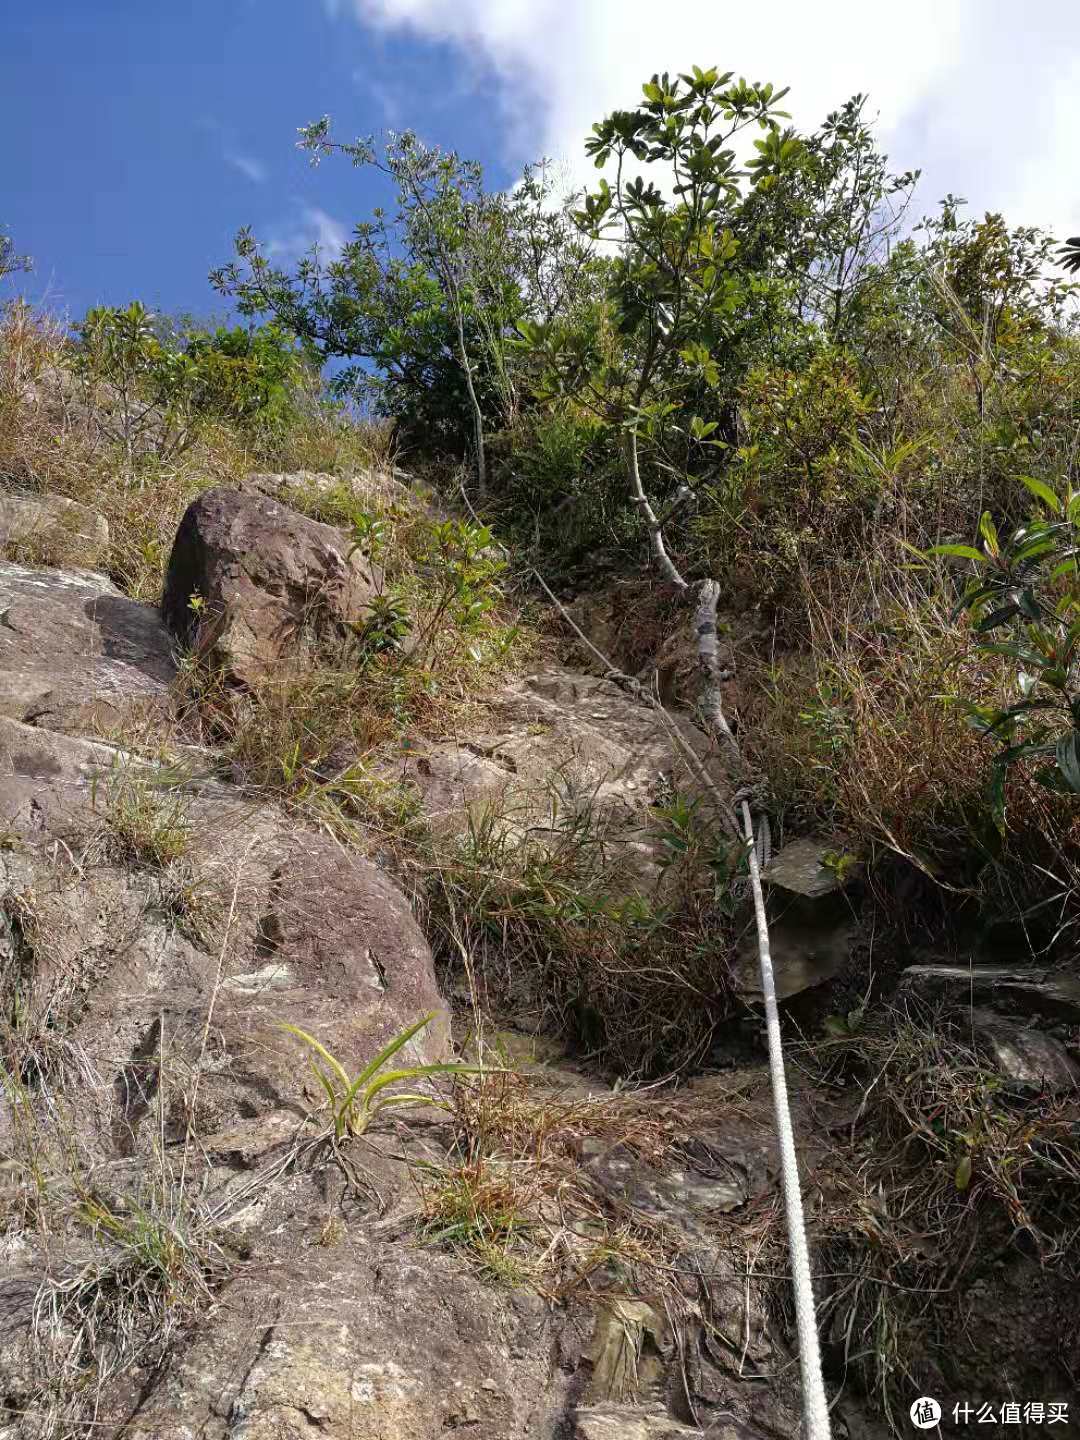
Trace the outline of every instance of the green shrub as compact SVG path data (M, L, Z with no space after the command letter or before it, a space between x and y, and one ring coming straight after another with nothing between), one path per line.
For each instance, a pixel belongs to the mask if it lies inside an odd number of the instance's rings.
M880 489L877 474L863 462L859 434L872 404L861 389L855 363L842 352L824 350L799 371L769 367L753 369L741 388L742 444L735 450L721 479L706 491L706 506L697 526L708 566L730 581L740 572L752 572L754 588L766 600L790 599L801 567L847 554L851 539L872 513Z

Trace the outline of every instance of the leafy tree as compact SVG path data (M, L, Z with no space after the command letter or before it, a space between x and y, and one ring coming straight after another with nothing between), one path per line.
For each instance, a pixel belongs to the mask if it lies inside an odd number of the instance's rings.
M239 423L276 421L286 418L302 365L293 341L277 326L249 330L239 327L183 334L137 301L126 307L94 307L78 326L75 368L89 387L106 385L105 403L95 406L96 421L107 436L123 445L131 467L138 453L148 451L167 461L191 446L205 420L216 415Z
M219 416L241 424L280 424L288 419L293 410L295 394L305 371L304 358L293 339L279 326L272 324L257 327L221 326L212 331L192 330L181 339L182 353L196 362L193 405L202 414Z
M871 124L866 117L867 97L858 93L829 115L819 131L801 140L790 130L772 130L755 144L758 152L750 167L767 172L744 207L736 231L746 263L779 272L789 282L791 300L799 320L819 324L832 344L848 341L860 310L868 303L867 291L880 281L881 268L899 234L920 172L895 174L889 171L888 158L878 149Z
M665 577L682 590L686 586L666 551L662 525L644 490L638 445L642 436L659 442L694 391L714 388L720 378L719 359L731 334L744 288L735 266L737 243L731 227L745 178L729 142L752 126L774 135L783 91L695 67L691 74L656 76L643 86L643 100L634 111L616 111L595 127L586 147L600 169L614 160L614 184L603 178L575 215L581 230L594 241L615 240L619 251L610 264L605 296L584 319L523 322L522 335L544 364L544 393L569 395L600 417L620 437L631 500L644 516L652 555ZM792 141L785 152L767 152L754 168L754 182L760 184L786 162L795 148ZM718 422L694 416L682 428L693 441L707 443ZM631 171L658 165L664 187Z
M961 217L964 199L949 194L942 203L939 215L923 221L918 228L924 237L923 262L936 282L930 294L930 312L944 333L964 353L982 352L1022 335L1067 326L1070 304L1079 286L1052 274L1055 241L1049 234L1036 227L1009 227L1000 214L989 213L979 220Z
M370 221L358 224L340 256L325 263L317 249L302 259L293 275L272 264L247 229L237 237L238 259L211 274L216 288L237 299L242 314L270 314L301 339L321 361L339 358L354 362L337 376L336 387L375 395L384 409L418 423L430 416L435 440L455 433L464 400L469 416L480 487L486 480L485 433L490 420L501 421L513 415L517 398L506 343L527 301L519 278L527 256L533 263L537 292L549 292L554 278L547 245L538 230L524 244L520 222L532 191L512 201L485 191L480 165L423 143L412 132L390 136L381 148L370 138L342 144L331 137L329 117L302 129L300 146L311 153L314 164L330 154L342 154L358 167L371 167L391 179L396 199L392 213L377 208Z

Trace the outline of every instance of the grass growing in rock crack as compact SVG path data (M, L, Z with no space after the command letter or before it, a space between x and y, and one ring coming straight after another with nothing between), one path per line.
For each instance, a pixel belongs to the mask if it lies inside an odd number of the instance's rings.
M455 1142L444 1164L415 1165L418 1230L425 1242L450 1248L495 1283L532 1289L552 1299L618 1300L646 1296L662 1311L676 1316L686 1308L683 1276L693 1276L693 1258L685 1253L678 1231L625 1202L595 1181L582 1161L586 1144L617 1151L627 1163L662 1169L677 1161L679 1138L693 1130L697 1102L675 1100L661 1109L631 1092L565 1093L565 1082L505 1067L455 1081L451 1114Z
M609 837L591 794L572 794L556 780L551 784L546 812L515 815L490 806L473 814L456 851L437 856L430 917L444 963L456 965L465 954L489 1004L540 1030L556 1030L572 1036L581 1049L624 1075L637 1078L680 1069L702 1058L717 1023L730 1012L734 942L732 890L740 859L690 806L668 805L653 812L651 860L643 876L627 866L627 847Z
M187 818L185 797L175 792L168 776L157 776L145 767L120 763L105 778L101 808L107 848L115 858L155 870L163 870L188 856L194 841L192 828ZM99 784L95 781L91 798L97 806Z
M4 1399L9 1409L24 1414L27 1433L73 1438L96 1426L112 1382L134 1367L158 1365L179 1333L201 1315L238 1261L227 1239L228 1225L239 1209L297 1158L297 1145L235 1192L212 1198L200 1182L202 1161L190 1117L198 1112L199 1081L212 1022L220 969L195 1065L179 1065L180 1084L174 1092L172 1060L160 1033L157 1053L146 1062L154 1072L149 1104L155 1110L150 1156L141 1156L134 1122L119 1116L130 1161L102 1163L97 1122L115 1105L115 1094L72 1038L58 1036L72 1062L67 1069L27 1072L7 1030L0 1034L0 1074L9 1120L3 1220L41 1269L13 1389ZM166 1129L176 1108L188 1119L178 1153L166 1144ZM244 874L239 864L220 954L224 958Z
M54 1422L78 1424L87 1407L83 1387L99 1394L114 1376L134 1365L151 1365L162 1359L175 1335L209 1304L214 1286L228 1271L228 1258L197 1206L184 1203L176 1191L159 1189L115 1208L88 1194L81 1199L73 1223L86 1234L94 1247L94 1258L67 1271L50 1271L34 1302L31 1339L41 1363L52 1359L57 1365L52 1382L44 1380Z

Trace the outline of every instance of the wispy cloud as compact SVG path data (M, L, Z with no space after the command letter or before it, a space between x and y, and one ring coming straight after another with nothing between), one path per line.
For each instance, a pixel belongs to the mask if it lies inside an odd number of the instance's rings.
M286 263L294 263L317 245L323 258L331 260L339 257L348 239L347 227L319 207L304 204L293 219L270 226L265 252L271 260Z
M486 65L503 119L508 159L516 163L544 154L567 159L580 181L596 180L582 147L592 123L614 108L633 105L650 73L712 63L792 88L787 104L800 128L812 128L855 91L868 92L896 167L923 167L922 202L928 210L947 190L966 195L974 210L1001 209L1012 222L1080 228L1080 194L1072 179L1072 153L1080 126L1080 11L1074 0L1045 0L1042 6L1017 7L1011 0L906 0L903 5L867 6L864 0L775 0L768 6L717 5L716 0L686 0L659 6L648 0L385 0L324 0L330 14L350 13L367 27L458 47L464 66Z
M268 177L267 167L255 157L233 150L227 150L223 157L226 162L253 183L258 184L264 184Z

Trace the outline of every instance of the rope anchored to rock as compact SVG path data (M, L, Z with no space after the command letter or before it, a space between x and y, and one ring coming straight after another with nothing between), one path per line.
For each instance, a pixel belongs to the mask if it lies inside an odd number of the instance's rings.
M532 572L541 587L610 678L652 709L671 739L716 800L729 833L745 839L758 938L761 982L764 1001L770 1074L780 1154L782 1186L790 1250L803 1399L803 1440L831 1440L831 1424L822 1371L813 1287L793 1125L789 1101L761 872L769 857L769 829L762 799L764 782L752 778L723 711L722 683L725 677L719 654L717 613L720 591L717 581L706 579L698 584L694 622L701 684L698 709L709 732L716 740L741 785L729 803L659 700L635 679L622 673L588 638L534 567ZM663 546L662 530L638 482L635 500L644 507L654 559L684 598L692 588L680 575ZM759 831L755 837L750 801L762 810ZM477 518L463 488L463 500Z

